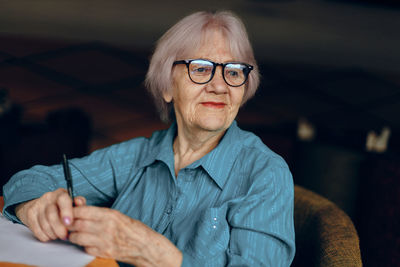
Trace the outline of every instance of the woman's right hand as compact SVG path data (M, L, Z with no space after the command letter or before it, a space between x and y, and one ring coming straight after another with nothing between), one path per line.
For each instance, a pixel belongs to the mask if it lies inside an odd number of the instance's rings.
M15 212L18 218L29 228L40 241L45 242L50 240L61 239L66 240L68 236L67 226L71 225L73 221L73 210L72 200L64 188L60 188L54 191L46 193L39 198L20 204L15 208ZM75 197L75 205L80 206L85 205L86 201L84 197Z

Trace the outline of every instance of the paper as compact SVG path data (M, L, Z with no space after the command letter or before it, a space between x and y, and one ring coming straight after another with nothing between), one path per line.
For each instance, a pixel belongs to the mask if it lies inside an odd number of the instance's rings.
M44 243L36 239L28 228L23 225L16 224L6 219L0 212L0 262L4 262L19 263L44 267L83 267L90 263L95 258L87 254L79 247L67 242L59 240Z

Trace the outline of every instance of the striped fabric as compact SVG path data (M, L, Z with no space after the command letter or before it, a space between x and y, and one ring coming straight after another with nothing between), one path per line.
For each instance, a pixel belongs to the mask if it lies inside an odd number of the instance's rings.
M75 190L75 195L86 196L89 205L110 207L144 223L173 242L183 253L183 266L290 266L295 250L293 216L293 183L290 171L283 159L268 148L254 134L241 130L234 121L216 148L199 160L180 170L179 174L175 178L174 166L173 141L176 135L176 123L167 130L155 132L150 139L137 138L96 151L84 158L70 160ZM49 166L39 166L17 173L4 188L4 214L11 220L18 221L13 212L12 206L18 203L39 197L45 192L66 186L61 165Z

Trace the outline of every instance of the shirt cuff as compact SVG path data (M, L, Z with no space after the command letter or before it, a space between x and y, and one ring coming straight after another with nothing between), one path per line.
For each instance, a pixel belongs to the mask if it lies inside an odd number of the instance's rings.
M20 204L37 198L41 196L34 193L27 193L29 194L25 194L23 198L16 198L10 197L10 199L5 197L4 196L4 201L3 216L12 221L15 223L18 223L23 224L16 215L15 212L15 207L19 204Z

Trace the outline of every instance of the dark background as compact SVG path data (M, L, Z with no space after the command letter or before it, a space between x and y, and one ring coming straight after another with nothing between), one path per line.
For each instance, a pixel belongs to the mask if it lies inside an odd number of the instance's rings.
M103 0L91 1L23 1L0 1L0 174L2 184L16 171L37 164L58 164L64 151L71 157L80 157L96 149L137 136L149 136L155 130L168 127L159 121L153 105L142 84L152 50L157 39L180 18L194 11L206 10L231 9L242 18L249 32L262 77L261 85L255 97L246 104L239 113L238 122L241 127L256 132L265 143L284 157L292 170L295 182L319 193L338 204L353 219L360 236L364 266L395 266L399 263L400 147L400 4L396 1L271 0L199 1L107 1ZM386 153L366 152L365 145L367 133L373 130L379 134L384 126L392 130ZM303 118L312 123L317 131L313 141L300 141L297 137L298 120Z

